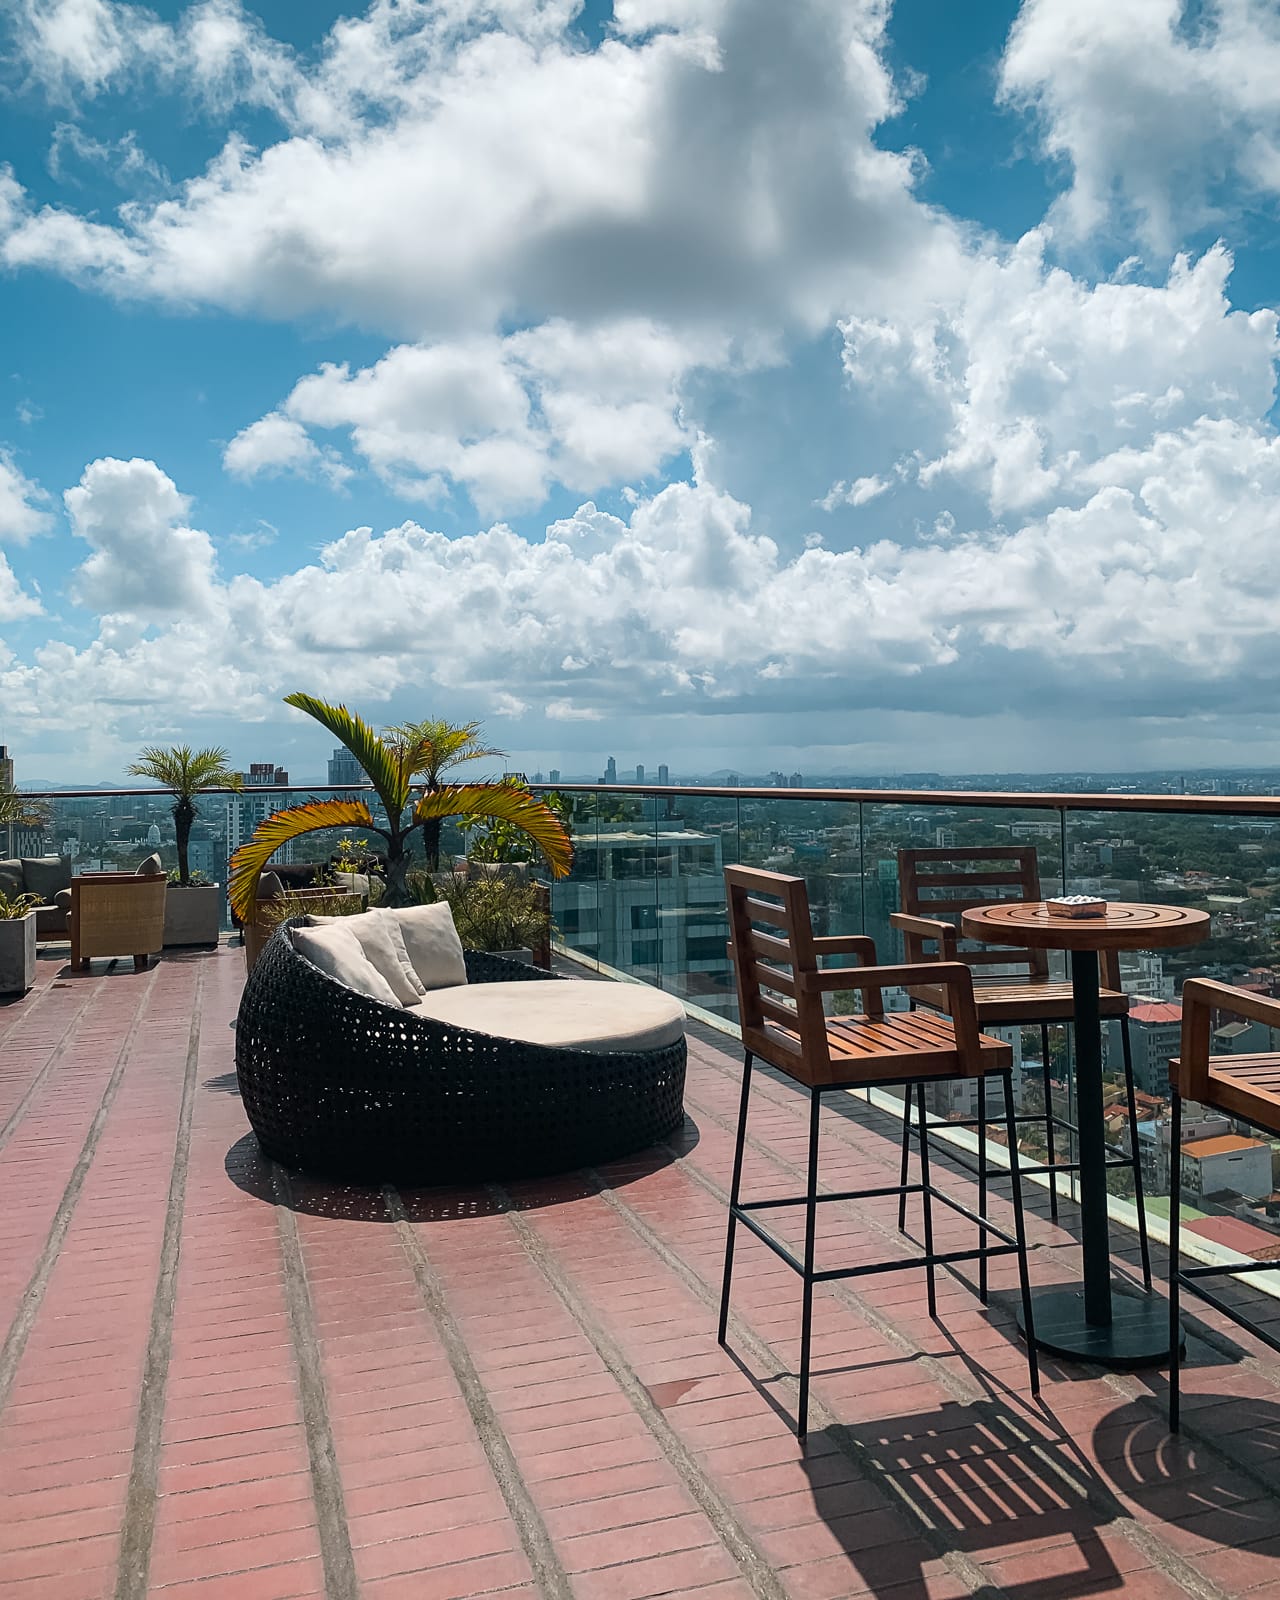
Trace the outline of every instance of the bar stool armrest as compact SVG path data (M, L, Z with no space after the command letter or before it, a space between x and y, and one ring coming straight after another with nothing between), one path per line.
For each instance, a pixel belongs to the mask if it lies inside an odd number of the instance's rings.
M893 912L889 919L891 926L904 934L904 944L909 961L923 961L927 959L924 949L925 941L937 941L939 959L950 962L958 959L957 952L958 935L955 926L943 920L928 918L902 912Z

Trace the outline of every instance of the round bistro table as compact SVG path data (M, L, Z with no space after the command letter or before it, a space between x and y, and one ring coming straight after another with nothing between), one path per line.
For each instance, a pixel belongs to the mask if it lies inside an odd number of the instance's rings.
M1034 1291L1035 1342L1045 1350L1072 1359L1092 1361L1117 1370L1161 1363L1170 1355L1168 1308L1161 1297L1112 1296L1111 1285L1105 1130L1103 1117L1101 1028L1099 1014L1099 951L1144 950L1193 945L1208 936L1209 914L1174 906L1108 902L1104 914L1074 919L1051 915L1041 901L978 906L962 912L961 927L964 936L992 945L1067 951L1070 955L1074 1011L1083 1283Z

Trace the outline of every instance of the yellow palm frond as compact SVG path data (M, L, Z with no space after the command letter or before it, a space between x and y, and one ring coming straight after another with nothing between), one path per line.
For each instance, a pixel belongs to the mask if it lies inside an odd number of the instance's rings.
M393 826L397 824L409 798L409 781L394 753L372 727L342 705L333 705L314 696L299 692L284 696L285 703L305 712L326 727L355 757L374 786Z
M419 800L413 812L413 822L417 824L433 819L461 815L506 822L524 831L542 853L556 878L567 876L572 863L573 847L564 826L546 804L521 787L500 783L480 783L461 785L447 785L428 793Z
M325 828L358 826L376 830L368 805L362 800L329 800L306 804L276 813L259 824L252 838L235 852L230 863L230 903L242 922L252 921L259 878L266 863L278 848L305 833Z

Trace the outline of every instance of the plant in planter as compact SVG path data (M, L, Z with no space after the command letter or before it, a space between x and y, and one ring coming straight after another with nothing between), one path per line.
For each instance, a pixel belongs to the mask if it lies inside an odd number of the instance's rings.
M192 826L198 814L196 795L213 790L240 790L241 776L227 766L227 751L219 746L196 751L184 745L170 748L146 747L128 770L130 774L152 778L174 794L173 814L178 863L175 891L166 896L164 945L217 944L221 922L222 892L219 884L194 884L189 865L189 845Z
M414 781L428 766L427 742L392 728L381 735L348 709L299 692L285 697L286 702L318 720L356 757L381 802L384 822L377 821L365 800L321 800L274 814L258 826L251 840L236 852L231 865L231 902L238 917L247 922L254 918L259 876L275 851L306 832L333 827L356 828L378 835L385 843L386 887L383 904L394 907L410 903L407 875L410 864L409 844L414 832L427 824L466 814L509 821L529 835L556 877L567 875L573 854L569 839L557 817L525 788L495 783L443 784L435 789Z
M454 875L444 878L428 874L414 874L414 885L422 899L448 902L463 948L512 955L527 959L531 951L545 944L550 934L550 918L545 887L507 873L487 874L477 877Z
M36 959L36 922L35 909L39 902L39 895L25 893L10 897L0 891L0 993L21 993L31 988L35 981Z

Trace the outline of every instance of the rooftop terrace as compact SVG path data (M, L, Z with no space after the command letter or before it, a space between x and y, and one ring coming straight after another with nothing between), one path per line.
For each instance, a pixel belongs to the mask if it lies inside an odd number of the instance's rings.
M739 1068L730 1039L694 1026L684 1136L642 1158L556 1181L419 1193L346 1189L290 1175L260 1158L235 1090L233 1021L244 976L240 949L225 943L217 952L170 956L140 975L124 962L73 975L56 947L42 952L36 990L0 1012L0 1600L292 1600L439 1600L484 1594L618 1600L671 1594L714 1600L1035 1596L1280 1596L1280 1364L1265 1348L1193 1301L1182 1439L1166 1433L1163 1374L1112 1374L1045 1361L1042 1402L1032 1404L1008 1305L1013 1267L994 1264L991 1312L956 1278L939 1278L940 1324L927 1319L920 1276L895 1274L817 1291L812 1433L802 1446L792 1433L799 1282L757 1243L741 1239L730 1355L716 1347L714 1327ZM822 1174L834 1188L893 1181L897 1125L852 1097L829 1115ZM794 1188L806 1135L806 1101L767 1073L754 1103L747 1185ZM837 1260L904 1249L890 1200L822 1208L821 1255ZM1070 1235L1037 1214L1029 1220L1036 1282L1070 1278L1078 1260ZM969 1176L939 1154L944 1181L964 1189Z

